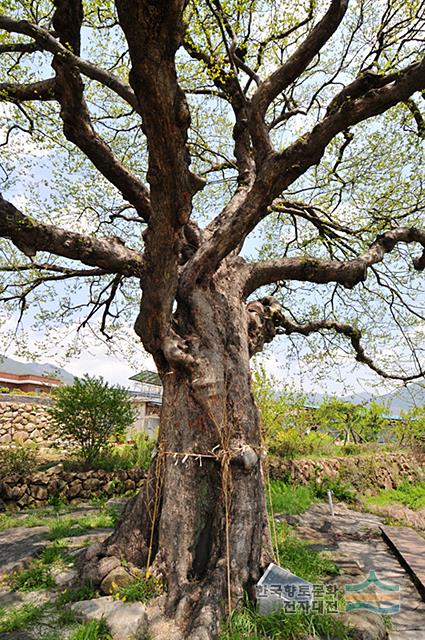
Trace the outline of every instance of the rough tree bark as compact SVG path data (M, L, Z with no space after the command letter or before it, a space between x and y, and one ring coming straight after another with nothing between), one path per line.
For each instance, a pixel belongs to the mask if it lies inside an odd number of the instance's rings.
M262 569L272 558L265 504L263 454L259 419L250 384L250 356L258 348L259 328L263 329L263 322L256 310L246 306L243 297L243 282L234 267L240 260L227 261L207 287L197 287L191 293L190 300L180 302L175 317L175 330L186 343L196 363L189 370L160 371L164 387L158 449L145 489L128 506L116 530L94 557L82 564L85 579L100 580L97 567L101 558L110 556L125 557L138 566L146 567L148 562L166 577L167 589L166 611L188 635L195 630L193 637L214 637L218 632L219 624L227 608L240 604L246 592L253 594Z
M315 59L320 68L321 50L340 27L348 8L348 0L331 0L322 16L315 8L282 36L279 31L259 43L254 39L251 53L249 36L240 42L231 24L233 19L219 1L197 3L206 13L205 24L216 23L220 42L205 36L205 50L195 29L192 34L184 19L190 0L117 0L111 29L120 28L129 60L128 83L121 70L127 53L120 51L114 72L81 57L81 30L84 25L84 6L92 19L100 7L76 0L55 0L51 19L42 11L29 11L35 22L23 20L19 10L14 17L0 15L1 56L6 56L5 68L19 66L22 55L45 54L44 65L36 64L40 74L51 63L54 76L34 82L12 82L15 72L0 85L0 100L21 106L25 101L58 103L54 113L65 137L119 193L125 207L134 210L134 246L140 246L140 223L144 223L143 251L129 247L117 236L88 235L66 230L25 214L0 195L0 237L8 240L24 255L22 264L0 266L1 271L29 273L29 285L16 297L23 311L29 294L42 283L72 278L113 277L105 288L107 299L94 304L94 312L104 307L103 323L120 282L128 277L139 280L142 294L135 331L156 363L164 388L158 453L142 492L130 501L116 530L103 545L89 549L81 562L82 576L98 584L109 557L125 558L141 567L151 566L164 575L167 591L166 613L175 618L186 636L199 640L216 638L226 607L236 606L254 585L272 554L265 507L263 456L259 418L250 387L249 359L279 332L309 334L314 331L334 331L350 339L357 360L386 375L364 351L359 330L332 317L301 324L284 314L273 298L250 299L263 285L293 280L315 283L335 283L349 289L364 281L369 271L400 243L421 245L422 254L413 261L418 272L425 268L425 232L405 225L404 210L367 249L360 248L370 241L367 229L352 230L338 220L338 209L326 213L305 203L284 201L285 191L310 168L319 164L331 141L357 124L402 102L414 107L416 122L421 122L412 94L425 89L425 59L412 55L407 37L406 54L388 70L387 41L393 42L392 26L383 20L377 31L377 46L347 80L350 39L342 32L347 49L333 81L322 71L324 85L334 86L335 95L320 102L317 90L310 104L313 125L300 137L292 131L287 145L278 150L273 143L273 129L303 111L285 96L298 80L303 85ZM191 217L193 198L206 181L190 170L190 111L176 62L176 52L182 48L209 83L207 91L225 101L232 115L233 159L222 164L234 172L235 191L203 230ZM305 256L306 246L295 256L250 263L238 256L246 237L276 206L296 220L306 220L331 247L327 254ZM131 111L135 129L143 129L147 147L147 184L131 171L101 134L87 96L83 78L100 84ZM267 48L274 41L278 47L294 32L294 41L261 65ZM60 261L35 260L37 252L49 252ZM394 376L406 381L425 376L422 369L410 376ZM69 260L88 265L83 269L70 267ZM414 21L410 34L417 40L417 26ZM19 59L6 62L15 51ZM269 70L282 55L282 63ZM352 235L356 241L346 250Z

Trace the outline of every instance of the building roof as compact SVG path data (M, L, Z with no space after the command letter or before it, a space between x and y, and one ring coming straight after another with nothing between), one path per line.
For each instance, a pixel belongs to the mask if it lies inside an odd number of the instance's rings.
M158 386L162 386L161 380L157 372L147 371L142 371L129 378L130 379L138 382L150 384Z
M17 374L4 372L0 372L0 383L29 384L35 384L37 385L51 387L60 385L60 380L51 376L40 376L29 373L21 374Z

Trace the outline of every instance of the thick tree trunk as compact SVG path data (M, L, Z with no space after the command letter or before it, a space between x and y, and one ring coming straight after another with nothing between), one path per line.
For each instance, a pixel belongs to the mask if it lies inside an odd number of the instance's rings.
M262 467L262 447L258 413L250 387L248 315L242 302L223 290L210 294L200 290L192 297L193 307L188 311L187 307L176 311L176 333L188 341L196 366L189 373L182 368L162 371L164 390L158 453L145 488L128 506L116 530L102 550L102 555L122 556L139 566L151 565L164 576L167 590L166 613L173 617L188 638L213 638L217 636L220 621L227 610L241 603L245 592L251 593L265 563L271 559Z

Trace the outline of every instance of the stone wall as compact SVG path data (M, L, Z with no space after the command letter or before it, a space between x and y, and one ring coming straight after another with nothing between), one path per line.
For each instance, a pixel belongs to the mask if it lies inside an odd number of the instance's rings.
M49 400L42 398L27 396L18 396L8 395L6 399L3 395L0 402L0 445L5 445L13 441L31 442L38 444L52 444L57 442L57 438L52 434L50 426L50 419L46 411Z
M0 447L14 441L30 442L47 447L54 445L61 447L63 443L57 434L54 434L50 427L50 419L46 410L53 400L48 396L37 396L13 394L0 394ZM135 433L144 432L153 437L159 424L159 417L152 412L158 408L146 401L136 396L131 398L137 412L137 416L133 426L129 428L127 436L130 440Z
M326 459L306 459L286 460L271 458L269 464L269 471L271 479L283 479L305 484L315 481L320 483L325 477L335 478L351 484L360 491L370 490L375 491L397 487L403 481L419 481L425 478L423 460L408 453L379 453L371 455L332 458Z
M58 464L45 471L23 476L16 475L10 476L0 481L0 510L32 508L46 505L51 498L60 498L67 502L75 503L101 495L112 496L134 491L140 487L145 477L145 471L141 469L117 470L112 471L98 470L92 470L81 472L65 472L62 464Z

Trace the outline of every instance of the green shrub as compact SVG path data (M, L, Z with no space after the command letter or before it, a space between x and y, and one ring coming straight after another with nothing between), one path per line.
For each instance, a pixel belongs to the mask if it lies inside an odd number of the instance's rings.
M291 459L302 456L315 455L329 456L335 453L335 445L332 437L326 434L315 431L305 434L301 433L294 427L289 429L282 429L269 437L268 447L271 454L282 458Z
M15 474L26 475L30 475L37 469L37 456L38 450L35 445L16 442L7 448L0 448L0 479Z
M54 404L48 410L61 437L78 446L79 454L87 464L92 464L98 457L101 452L107 450L111 445L112 441L123 437L126 429L133 423L136 414L129 395L123 388L111 386L101 378L87 376L76 380L73 385L56 387L53 392Z
M146 433L133 434L132 454L134 461L134 466L140 468L147 470L149 469L152 459L154 450L156 446L156 438L152 439Z
M132 443L125 444L112 447L99 456L94 463L94 467L110 471L117 469L124 469L139 468L147 470L150 466L154 449L156 445L156 439L150 439L147 434L141 433L135 435Z
M357 493L354 487L350 484L341 480L338 478L325 477L319 482L314 483L313 487L313 491L316 497L320 499L326 499L328 496L328 491L331 491L333 496L337 499L345 502L352 503L357 500Z
M401 419L395 422L393 426L393 433L396 440L399 445L412 447L423 451L425 447L425 407L415 407L409 411L401 413Z

